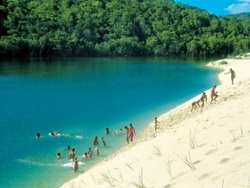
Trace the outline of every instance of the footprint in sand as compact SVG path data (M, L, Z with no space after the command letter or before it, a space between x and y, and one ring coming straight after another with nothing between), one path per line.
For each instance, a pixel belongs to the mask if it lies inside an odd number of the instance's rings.
M240 146L238 146L234 148L235 151L238 150L242 149L244 147Z
M202 174L198 179L199 180L205 179L209 177L211 175L208 173L204 173L206 174Z
M220 163L225 163L229 161L230 160L232 159L230 158L225 158L221 160Z
M219 149L216 148L214 149L212 149L207 152L206 155L209 155L217 151Z

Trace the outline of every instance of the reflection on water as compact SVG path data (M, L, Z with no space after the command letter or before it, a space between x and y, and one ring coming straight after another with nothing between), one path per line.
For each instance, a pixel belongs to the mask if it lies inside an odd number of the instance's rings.
M45 59L35 59L31 60L23 60L8 62L1 62L0 65L0 74L3 75L27 75L37 77L62 77L73 76L78 74L82 71L79 67L79 61L75 61L74 59L57 59L53 60ZM82 64L83 66L84 64L84 60Z

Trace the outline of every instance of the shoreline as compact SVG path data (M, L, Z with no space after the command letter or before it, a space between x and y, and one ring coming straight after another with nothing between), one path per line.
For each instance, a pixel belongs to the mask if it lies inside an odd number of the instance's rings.
M212 187L221 185L222 183L228 187L237 185L241 187L247 183L248 179L245 174L249 174L246 167L250 167L250 160L248 160L246 155L250 148L245 146L243 141L250 142L250 130L247 130L247 119L250 120L250 115L247 111L250 106L248 94L250 91L250 78L248 71L250 67L250 54L246 57L237 57L234 59L226 59L210 62L208 66L225 70L218 75L221 84L217 88L219 96L217 104L210 104L210 89L206 91L209 103L205 103L204 108L190 112L191 103L200 98L200 94L164 114L158 117L159 124L159 128L155 134L154 123L150 123L144 131L136 138L135 142L124 147L103 161L97 164L85 172L74 179L62 185L62 188L71 187L134 187L142 186L147 187ZM229 68L233 68L236 72L235 85L231 85L230 75L223 73L228 72ZM240 173L235 176L235 165ZM237 163L236 157L240 156L240 164ZM227 64L221 64L222 61L227 61ZM238 106L242 108L234 108Z

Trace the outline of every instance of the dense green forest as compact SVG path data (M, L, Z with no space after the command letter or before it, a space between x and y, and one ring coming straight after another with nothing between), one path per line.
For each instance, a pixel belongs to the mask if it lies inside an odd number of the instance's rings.
M58 56L62 57L69 56L155 56L182 57L216 57L224 55L233 55L249 51L250 47L250 14L246 14L231 16L218 16L210 14L206 11L197 8L174 3L174 0L0 0L0 57L39 57Z

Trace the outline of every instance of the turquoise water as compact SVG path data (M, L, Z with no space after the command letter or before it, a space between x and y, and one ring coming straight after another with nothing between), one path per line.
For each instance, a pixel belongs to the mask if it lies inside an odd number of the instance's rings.
M154 116L158 116L168 110L218 83L217 76L219 70L212 70L196 62L143 58L78 58L72 59L31 60L24 62L15 61L9 62L0 62L0 132L1 136L0 143L1 150L0 155L0 187L17 187L21 188L32 187L58 187L68 180L72 179L126 144L124 133L105 135L104 133L106 126L113 132L132 122L138 134L153 120ZM66 147L69 145L75 148L78 158L86 164L79 167L79 173L74 173L72 167L64 167L63 164L68 163ZM100 156L95 156L91 159L81 159L82 154L91 146L93 151L92 140L97 135L99 139ZM52 137L47 134L52 131L60 131L61 137ZM103 135L108 147L103 147L100 140ZM56 157L57 152L62 152L62 159L58 161ZM36 140L36 135L39 131L41 138Z

